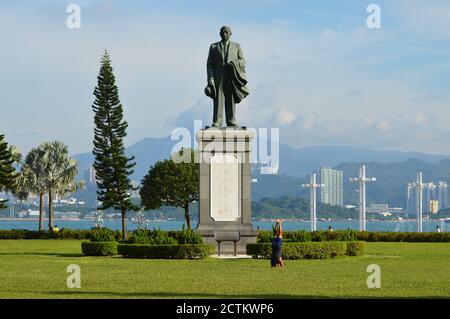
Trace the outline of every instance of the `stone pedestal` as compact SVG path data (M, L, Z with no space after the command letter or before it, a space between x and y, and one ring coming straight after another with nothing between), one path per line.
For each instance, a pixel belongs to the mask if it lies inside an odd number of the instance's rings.
M246 254L246 243L256 243L257 232L253 229L251 221L251 142L253 138L253 133L241 128L211 128L199 131L196 138L199 146L200 176L199 224L196 230L203 238L205 243L218 244L214 239L215 231L238 231L240 235L240 240L237 244L237 254ZM233 253L233 242L221 242L221 254Z

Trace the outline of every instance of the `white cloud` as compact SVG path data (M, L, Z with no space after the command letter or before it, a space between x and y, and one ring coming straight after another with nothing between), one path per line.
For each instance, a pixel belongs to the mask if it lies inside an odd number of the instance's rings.
M445 0L424 1L418 0L399 0L392 3L390 7L395 12L395 16L397 19L401 19L401 25L402 31L408 34L414 33L420 36L423 36L429 39L446 39L450 38L450 3Z
M282 125L288 124L295 120L296 118L295 114L289 110L285 109L286 108L281 108L277 114L277 118L276 123Z
M389 122L385 120L381 120L378 124L377 126L379 130L380 131L384 133L390 132L391 130L391 126Z
M298 117L294 122L287 126L281 128L280 136L283 136L280 142L300 147L310 145L349 145L375 149L392 149L405 151L414 150L419 150L432 153L447 153L446 150L450 136L450 130L438 128L436 124L438 120L432 114L426 113L419 113L407 115L400 113L391 115L377 116L370 118L358 118L344 121L340 119L327 120L318 118L314 119L314 130L304 130L305 116ZM420 149L417 145L421 145Z
M435 36L444 37L450 28L444 29L448 5L444 5L442 13L437 12L437 5L403 2L407 9L394 11L393 15L399 18L400 27L392 28L385 25L378 33L358 25L350 29L335 29L319 23L309 30L300 29L292 20L280 19L262 23L233 20L233 40L241 43L246 57L250 96L236 108L239 124L251 127L281 127L283 142L295 145L330 144L367 145L378 148L408 149L437 152L450 147L447 131L447 120L450 116L449 99L444 90L430 85L442 70L450 69L450 65L433 59L441 50L402 40L411 21L425 5L426 17L418 17ZM214 19L183 16L175 13L152 11L136 12L101 2L94 6L82 6L82 29L74 30L65 29L65 8L57 4L38 11L23 11L21 20L8 8L0 12L0 29L15 31L3 34L3 47L0 51L0 84L3 89L0 93L0 108L3 114L2 125L14 143L25 149L45 140L57 137L66 141L74 152L86 151L92 147L92 94L99 66L99 56L106 47L110 52L129 129L128 144L148 136L167 136L174 126L189 126L193 119L202 118L209 126L212 115L212 102L203 95L206 78L205 64L209 43L218 40L218 29L221 23ZM426 62L407 64L411 51ZM23 131L40 132L32 140L18 135ZM415 36L427 37L417 27L410 32ZM426 132L416 133L417 127L429 128ZM60 7L62 11L59 16L54 14ZM402 8L391 4L388 8Z

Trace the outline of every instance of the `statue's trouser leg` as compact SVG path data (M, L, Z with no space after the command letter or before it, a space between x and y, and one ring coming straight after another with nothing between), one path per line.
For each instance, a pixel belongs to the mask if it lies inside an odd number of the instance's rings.
M235 119L235 107L234 98L230 88L225 89L225 109L227 126L236 126L237 124L236 120Z
M217 96L214 100L213 121L213 125L220 126L218 127L222 126L223 118L223 112L225 101L225 99L223 89L221 83L216 89L217 93L216 91Z

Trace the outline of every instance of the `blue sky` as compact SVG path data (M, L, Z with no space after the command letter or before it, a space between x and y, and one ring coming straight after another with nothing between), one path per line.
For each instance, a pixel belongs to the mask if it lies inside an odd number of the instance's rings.
M93 117L91 108L101 54L106 47L111 55L126 119L129 124L127 146L146 137L161 137L169 135L175 127L193 128L193 119L201 119L209 125L212 117L211 102L203 94L206 77L205 65L209 44L219 40L218 31L221 25L231 25L233 32L232 40L240 43L246 56L250 95L238 108L237 117L241 124L251 127L280 127L280 142L297 147L309 145L348 145L371 148L450 154L450 15L450 3L446 1L374 1L341 0L333 1L245 0L219 1L76 1L17 0L0 2L0 38L2 45L0 52L0 128L10 142L25 152L45 141L57 139L67 142L72 153L90 151L92 147ZM74 2L81 6L81 29L67 29L66 24L66 7ZM368 30L366 6L376 2L381 8L382 29Z

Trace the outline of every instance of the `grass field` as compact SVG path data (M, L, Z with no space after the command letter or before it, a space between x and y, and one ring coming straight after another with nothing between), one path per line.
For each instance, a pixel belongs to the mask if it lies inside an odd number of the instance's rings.
M331 260L310 260L286 261L286 268L272 269L267 260L233 259L221 260L212 258L204 260L141 260L123 259L119 257L85 257L81 255L80 241L64 240L0 240L0 298L304 298L399 297L418 297L422 298L441 297L450 298L450 243L368 243L367 255L363 257L348 257ZM81 268L81 289L67 289L66 281L68 274L65 270L69 264L78 264ZM381 268L381 289L367 289L366 281L369 274L366 270L369 264L378 264Z

